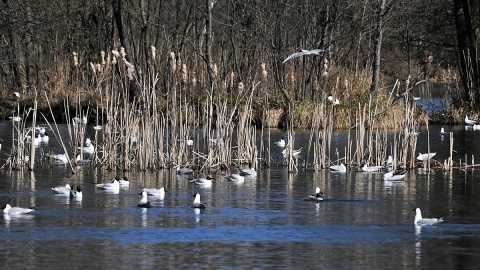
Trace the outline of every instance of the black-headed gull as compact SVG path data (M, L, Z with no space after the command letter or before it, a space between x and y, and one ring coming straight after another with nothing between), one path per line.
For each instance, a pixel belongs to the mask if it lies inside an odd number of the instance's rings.
M319 187L316 187L315 193L311 195L310 194L306 200L319 201L323 201L324 199L324 195L323 191L321 191Z
M143 190L147 192L147 195L151 196L156 197L160 200L164 200L165 196L166 191L167 192L164 187L163 187L159 189L153 188L143 188Z
M11 205L9 204L7 204L2 207L3 211L3 213L9 215L17 215L30 213L31 212L36 210L29 208L15 207L11 207Z
M403 179L405 176L407 171L405 170L396 170L394 171L388 172L384 174L383 179L387 181L397 181Z
M416 209L412 209L417 213L415 215L414 224L418 226L424 226L435 225L441 222L443 222L443 217L433 218L422 218L422 216L420 208L414 208Z
M192 196L194 196L194 200L192 206L190 207L195 208L204 209L206 208L205 204L201 203L200 198L200 194L196 193L196 194Z
M72 190L70 185L69 184L65 184L67 185L61 186L51 187L51 189L55 194L70 195L70 191Z
M137 206L143 208L151 208L153 206L148 200L148 196L146 191L144 190L142 190L142 192L138 194L143 196L142 197L142 198Z
M436 155L436 152L432 153L427 153L423 154L419 153L417 157L417 161L418 160L422 161L430 159Z
M339 165L333 165L329 167L331 171L342 172L346 172L346 166L342 163Z
M299 57L305 55L319 55L325 51L327 50L321 49L314 49L312 50L302 50L298 52L292 54L286 58L283 62L284 63L291 59Z
M465 124L469 125L473 125L476 124L476 121L468 118L467 114L465 117Z
M286 144L285 141L284 137L282 136L280 140L273 143L275 145L279 147L280 147L284 148Z

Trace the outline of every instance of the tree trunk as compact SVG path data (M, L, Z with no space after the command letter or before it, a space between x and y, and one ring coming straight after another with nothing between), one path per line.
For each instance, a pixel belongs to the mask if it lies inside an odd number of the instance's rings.
M373 74L372 78L372 82L370 90L372 92L377 92L379 88L380 80L380 74L381 54L382 42L384 27L384 23L386 12L386 0L379 0L379 4L377 12L378 12L378 15L376 23L376 34L374 42L375 46L374 59L372 67Z
M472 11L478 11L478 7L474 3L472 7L468 0L454 0L454 12L457 35L457 42L458 40L460 69L462 82L465 89L465 99L469 102L472 107L480 104L479 83L478 64L475 31L473 26ZM469 1L473 3L477 1Z
M211 53L212 47L211 49L212 31L212 13L213 7L216 2L216 0L205 0L206 5L207 9L206 20L205 44L205 59L207 67L210 82L210 86L213 90L213 86L215 81L215 76L213 68L213 62Z

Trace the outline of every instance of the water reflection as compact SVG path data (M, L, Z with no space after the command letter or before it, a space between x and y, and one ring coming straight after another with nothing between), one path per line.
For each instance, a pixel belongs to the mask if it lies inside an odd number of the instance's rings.
M141 208L142 214L141 218L142 222L142 227L146 227L147 225L147 210L148 212L147 208Z

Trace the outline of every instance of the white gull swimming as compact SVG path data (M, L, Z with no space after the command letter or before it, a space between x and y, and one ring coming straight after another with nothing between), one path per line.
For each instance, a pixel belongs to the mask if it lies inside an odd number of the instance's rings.
M421 212L420 208L414 208L416 209L412 209L417 213L415 215L414 224L418 226L424 226L435 225L441 222L443 222L443 217L433 218L423 218Z

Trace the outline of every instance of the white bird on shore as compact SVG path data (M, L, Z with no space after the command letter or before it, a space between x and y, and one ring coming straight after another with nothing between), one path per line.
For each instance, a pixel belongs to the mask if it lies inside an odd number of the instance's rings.
M473 125L477 122L474 120L469 119L467 115L465 117L465 124L469 125Z
M306 200L319 201L323 201L324 199L324 195L323 191L321 191L319 187L316 187L315 193L311 195L310 194Z
M273 143L275 145L279 147L280 147L284 148L286 144L285 141L284 136L282 136L280 140Z
M312 50L302 50L298 52L292 54L286 58L283 62L284 63L291 59L306 55L319 55L325 51L327 50L321 49L314 49Z
M143 191L138 195L142 195L142 197L137 206L143 208L150 208L154 206L148 201L148 199L147 192L145 190L141 190Z
M205 204L201 203L200 196L200 194L196 193L196 194L192 196L194 196L194 200L192 206L190 207L195 208L204 209L206 208Z
M419 153L417 157L417 161L418 160L422 161L430 159L436 155L436 152L432 153L427 153L423 154Z
M383 179L386 181L396 181L400 180L404 178L406 174L406 170L398 170L394 171L388 172L384 174Z
M156 197L160 200L164 200L166 191L164 187L163 187L159 189L151 188L143 188L143 190L147 192L147 195L151 196Z
M414 224L418 226L424 226L435 225L441 222L443 222L443 217L433 218L422 218L422 216L420 208L416 208L414 209L413 209L416 213L414 221Z
M362 171L367 172L377 172L383 168L383 166L367 166L366 162L362 168L361 167Z
M9 204L7 204L2 207L3 211L3 213L9 215L17 215L30 213L31 212L36 210L29 208L15 207L11 207L11 205Z
M72 190L70 185L69 184L65 184L67 185L61 186L51 187L51 189L55 194L70 195L70 191Z
M329 167L331 171L342 172L342 173L346 172L346 166L342 163L339 165L333 165Z

